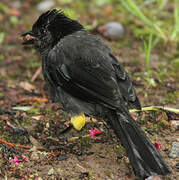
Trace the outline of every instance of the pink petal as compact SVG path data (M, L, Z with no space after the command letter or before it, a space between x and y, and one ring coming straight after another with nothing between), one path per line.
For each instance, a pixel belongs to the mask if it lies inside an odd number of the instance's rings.
M160 150L162 147L162 145L159 145L158 142L155 142L155 145L156 149Z
M13 163L15 164L15 167L18 166L18 162Z
M93 137L95 136L93 135L99 134L103 133L102 132L98 130L94 129L89 130L90 132L90 136Z
M14 156L14 162L18 161L18 157L16 156Z
M18 162L20 162L24 160L22 159L18 159L17 155L16 157L15 155L14 158L15 159L9 158L9 162L14 162L15 166L18 166Z
M14 158L14 162L19 162L24 161L22 159Z

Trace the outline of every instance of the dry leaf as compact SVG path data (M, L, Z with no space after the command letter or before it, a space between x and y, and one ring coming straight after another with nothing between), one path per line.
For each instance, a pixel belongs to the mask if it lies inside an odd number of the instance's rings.
M20 82L19 85L20 87L30 92L35 91L35 89L36 89L34 85L33 85L28 82Z

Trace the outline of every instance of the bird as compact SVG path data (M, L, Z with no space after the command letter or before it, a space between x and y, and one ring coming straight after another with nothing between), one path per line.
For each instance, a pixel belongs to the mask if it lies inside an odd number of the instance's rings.
M131 116L129 112L130 107L140 110L141 106L135 90L130 79L129 75L113 54L112 50L103 40L96 36L87 32L83 26L76 20L69 18L62 10L52 9L40 15L33 25L31 30L22 34L21 37L24 45L32 45L40 55L42 60L42 72L53 101L58 102L64 111L68 112L71 116L71 121L76 129L79 130L82 128L79 124L83 124L84 126L85 117L103 118L110 126L116 135L120 140L121 144L125 149L131 165L136 176L143 179L157 175L165 175L172 172L171 171L170 167L138 124Z

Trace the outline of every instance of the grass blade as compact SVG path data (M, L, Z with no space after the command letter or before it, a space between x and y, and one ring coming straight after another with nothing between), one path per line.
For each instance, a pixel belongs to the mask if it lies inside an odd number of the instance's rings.
M126 9L131 13L141 19L144 23L148 25L153 32L154 33L159 32L155 35L158 35L164 39L165 40L167 40L167 38L164 33L158 25L154 23L145 16L141 10L135 3L133 0L119 0Z
M174 7L174 15L175 23L174 30L171 36L171 40L175 40L176 37L177 39L177 35L179 32L179 0L175 0Z

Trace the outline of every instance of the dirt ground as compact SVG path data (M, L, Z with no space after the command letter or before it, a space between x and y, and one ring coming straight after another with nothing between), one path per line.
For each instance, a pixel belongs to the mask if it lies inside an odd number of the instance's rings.
M70 116L61 110L60 106L52 102L49 96L41 73L33 80L35 74L41 63L40 58L33 48L24 48L21 43L20 38L20 34L30 29L33 23L40 13L37 9L37 5L38 1L22 1L20 6L16 7L10 0L0 2L0 6L0 102L0 179L14 179L29 180L33 179L38 180L44 179L75 180L81 179L98 180L132 180L137 179L134 175L131 166L123 148L120 144L120 140L116 138L111 129L101 120L96 121L95 119L89 120L83 129L79 132L70 127ZM141 47L143 47L143 42L134 36L129 23L127 28L127 32L124 38L116 41L107 40L98 33L97 36L104 39L113 49L114 54L127 70L129 73L142 105L142 107L155 105L175 108L179 108L178 97L178 69L172 65L171 59L179 57L176 43L160 44L151 52L151 77L155 81L155 85L150 84L146 77L144 52ZM172 169L172 174L160 178L167 180L172 180L179 179L178 172L179 174L178 158L173 159L169 157L172 142L178 142L178 135L176 127L170 124L174 120L178 120L177 114L160 110L161 111L147 111L142 113L142 117L139 123L153 143L157 142L163 147L159 150ZM78 18L81 23L93 23L96 19L95 15L89 14L81 15L85 12L78 11ZM89 129L97 129L103 132L93 138L89 136ZM11 161L15 156L22 160L17 166ZM104 17L101 22L115 20L108 17ZM76 8L73 2L68 8ZM68 5L61 3L60 6L64 8ZM99 16L99 8L95 14ZM132 117L137 117L134 112Z

